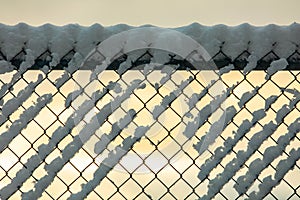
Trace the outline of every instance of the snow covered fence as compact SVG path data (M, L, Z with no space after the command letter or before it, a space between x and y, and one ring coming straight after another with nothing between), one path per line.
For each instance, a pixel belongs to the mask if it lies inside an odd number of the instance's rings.
M137 29L124 25L105 27L98 25L83 27L76 25L31 27L25 24L13 26L0 25L0 79L1 83L0 144L0 199L7 199L150 199L261 199L266 197L276 199L300 199L300 175L299 150L300 144L299 119L300 83L299 24L284 27L272 25L264 27L255 27L245 24L235 27L218 26L206 27L196 24L171 30L152 27L144 27Z

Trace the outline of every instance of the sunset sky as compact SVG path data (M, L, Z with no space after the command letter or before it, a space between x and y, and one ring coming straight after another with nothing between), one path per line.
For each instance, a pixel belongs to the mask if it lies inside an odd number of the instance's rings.
M156 0L149 1L131 0L122 1L120 0L87 0L83 1L77 0L66 0L62 1L56 0L49 1L39 0L28 0L24 1L10 0L0 0L0 23L15 25L20 22L24 22L35 26L47 23L52 23L58 25L62 25L70 23L76 23L87 26L95 23L99 23L106 26L122 23L133 25L151 24L164 27L174 27L186 25L195 22L206 25L222 24L235 25L247 22L251 24L260 26L271 23L285 25L300 21L300 13L298 9L300 6L300 0L289 0L285 1L277 0L267 0L263 1L255 0L250 1L232 0L188 0L184 1L172 0L166 0L162 1Z

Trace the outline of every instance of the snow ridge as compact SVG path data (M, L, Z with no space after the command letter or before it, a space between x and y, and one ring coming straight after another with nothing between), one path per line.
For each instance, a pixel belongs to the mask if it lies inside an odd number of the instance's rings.
M219 70L219 76L221 76L229 72L235 68L233 64L231 64L229 65L224 67Z
M263 130L259 132L252 136L252 137L248 143L247 151L240 151L237 153L237 157L225 166L224 171L223 173L218 174L216 178L210 181L208 194L203 197L203 199L210 199L214 197L222 188L225 184L227 182L231 179L240 168L250 157L260 146L263 142L268 137L283 123L283 120L279 120L281 121L275 125L272 121L267 124L263 126ZM289 107L289 112L285 112L284 115L281 113L277 112L277 117L279 114L281 119L282 119L288 115L296 107L294 107L300 100L300 98L295 97L292 101L291 100L293 107ZM254 165L254 166L258 166L257 160Z
M256 65L257 67L257 62L258 60L256 56L254 55L250 55L247 59L248 62L243 71L244 76L245 75L247 74L254 69L255 69Z
M111 141L112 141L120 134L122 130L128 126L136 115L136 111L132 109L128 111L128 113L123 117L125 118L120 119L120 121L113 124L112 127L112 128L109 134L103 134L98 142L95 144L94 151L97 154L101 154L105 149Z
M203 199L212 199L223 187L235 174L240 168L247 160L260 146L263 142L268 137L275 131L278 126L271 121L271 122L263 126L263 130L259 132L256 133L250 140L246 151L239 151L237 154L237 158L234 159L225 166L224 171L224 172L219 174L213 179L209 181L209 183L208 188L209 188L208 192L204 197L203 195Z
M198 94L196 93L192 94L188 101L188 105L190 110L195 107L195 105L208 93L208 89L206 88L205 88Z
M72 195L68 198L69 200L84 199L88 196L88 194L94 190L106 176L122 158L122 157L126 155L128 151L132 148L135 143L141 139L150 128L149 126L145 127L141 126L136 128L133 138L131 135L123 140L122 145L117 146L114 151L111 151L106 159L100 164L99 168L95 171L93 179L91 180L87 183L82 186L82 190L79 192L75 194L70 194Z
M21 130L28 126L28 122L29 122L41 111L44 106L52 101L52 95L50 94L46 94L38 98L36 104L31 106L21 114L19 119L13 122L8 131L1 134L0 137L0 153L4 150L13 139L19 134Z
M70 50L75 49L84 57L95 47L95 43L100 42L117 33L135 28L127 25L119 25L106 27L96 24L89 27L85 27L74 24L59 27L50 24L46 24L38 27L33 27L23 23L12 26L0 24L0 38L2 42L1 46L2 52L9 62L19 51L23 50L26 42L26 47L32 51L35 58L42 54L47 49L51 50L51 55L55 60L59 60ZM223 50L229 58L234 59L242 52L246 50L260 58L267 54L272 48L279 57L287 58L295 49L295 44L299 44L299 24L295 23L288 26L279 26L271 24L263 27L256 27L246 23L233 27L229 27L224 25L206 26L194 23L187 26L175 28L173 29L193 38L206 49L210 55L215 55L220 49L219 47L223 44ZM275 40L277 43L276 47L273 45Z
M267 166L271 164L272 161L283 153L285 148L288 146L289 142L293 140L296 136L296 135L300 130L300 118L297 118L288 128L288 133L287 133L279 138L277 142L277 145L273 146L267 148L263 154L263 160L259 159L259 158L255 160L250 164L249 169L246 174L246 175L241 176L237 179L237 183L234 186L234 187L240 195L241 195L245 194L248 188L253 184L255 180L259 175Z
M153 117L154 119L158 119L158 118L168 107L181 93L184 88L188 86L188 84L192 82L194 78L190 77L186 80L181 82L179 86L180 87L175 90L176 91L170 92L170 94L164 97L163 98L161 103L160 104L160 105L155 106L153 112Z
M278 71L281 70L285 69L288 65L288 63L286 59L285 58L281 58L281 59L273 61L270 65L271 66L267 69L267 73L265 78L268 79L274 74Z
M276 167L276 171L274 179L270 176L264 178L262 182L259 186L259 191L250 193L248 200L253 199L263 199L266 195L270 193L273 188L278 185L285 175L287 173L295 167L296 163L300 158L300 148L296 149L298 150L293 149L289 152L289 156L285 159L280 161Z
M233 148L242 137L247 133L248 133L251 128L260 120L265 116L261 115L258 117L253 116L251 122L247 119L244 120L235 133L234 131L234 137L232 138L230 137L225 140L223 146L216 149L212 157L208 158L200 167L201 169L198 175L198 177L202 182L209 174L221 161ZM265 111L261 109L262 110L257 110L258 112L261 111Z
M3 105L1 114L0 115L0 125L2 125L12 113L16 111L31 95L35 88L42 82L43 78L43 77L40 73L36 82L31 82L22 90L17 94L17 96L9 100Z
M71 106L71 102L74 100L83 93L83 88L79 88L81 89L74 91L69 94L68 95L65 102L65 107L67 108Z
M241 108L252 98L256 95L259 88L260 87L256 87L253 91L244 93L241 98L239 102L238 103L239 107Z
M10 184L9 184L0 190L0 193L3 198L11 196L31 175L35 169L39 166L40 162L46 158L55 148L58 143L67 136L76 125L77 123L81 121L84 117L94 106L95 101L87 100L68 118L64 127L60 127L55 130L52 137L47 144L43 144L38 147L38 154L32 156L28 159L24 165L27 167L20 169L17 173L16 177L13 178ZM96 102L102 98L107 92L104 88L100 96L98 91L94 92L94 94L98 94L95 100ZM97 95L92 95L95 96Z
M225 92L224 91L222 95L215 96L217 97L215 99L211 101L209 105L207 105L199 111L197 116L195 117L193 121L188 123L183 133L188 139L190 139L194 136L196 132L205 122L218 108L230 94L233 88L227 88Z
M237 110L233 107L235 106L231 106L227 108L226 109L222 115L217 121L212 124L208 132L200 138L200 140L194 146L197 152L198 151L200 155L206 150L207 150L210 145L215 142L216 138L222 133L227 126L228 124L233 118L237 112Z
M22 198L27 199L34 199L39 198L47 187L51 184L55 177L57 172L62 169L65 164L76 154L76 152L80 150L84 143L90 139L90 138L100 126L104 123L106 118L118 108L122 102L126 99L132 94L133 90L137 88L141 82L141 80L137 79L131 82L132 83L126 90L123 94L119 96L113 101L107 104L93 117L89 123L85 125L83 129L80 131L79 135L75 136L72 142L67 145L62 151L62 157L59 156L46 166L45 164L45 169L48 173L36 183L34 187L36 189L22 194Z

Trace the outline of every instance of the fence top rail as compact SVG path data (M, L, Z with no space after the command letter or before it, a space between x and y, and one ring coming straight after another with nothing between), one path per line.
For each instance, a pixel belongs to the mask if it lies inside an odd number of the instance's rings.
M299 51L300 39L300 24L294 23L288 26L280 26L272 24L265 26L258 27L247 24L243 24L236 26L217 25L213 26L205 26L195 23L186 26L175 28L171 28L190 37L202 46L219 69L229 64L233 64L235 68L239 70L244 68L248 61L250 55L257 57L257 63L256 70L264 70L269 66L271 62L280 58L286 58L289 64L287 70L300 70L300 55ZM53 69L62 69L66 67L71 59L79 55L83 57L87 56L96 46L111 36L118 33L136 28L151 27L151 25L136 27L123 24L108 27L104 27L99 24L95 24L89 27L86 27L75 24L71 24L63 26L58 26L47 24L37 27L33 27L23 23L12 26L0 24L0 62L8 62L12 65L13 69L18 69L23 61L29 56L35 61L29 69L39 69L55 60ZM188 68L188 64L184 59L175 61L173 60L174 64L184 64L180 69ZM116 65L111 65L107 69L116 69ZM147 63L148 59L144 59L139 63ZM84 69L90 69L89 67Z

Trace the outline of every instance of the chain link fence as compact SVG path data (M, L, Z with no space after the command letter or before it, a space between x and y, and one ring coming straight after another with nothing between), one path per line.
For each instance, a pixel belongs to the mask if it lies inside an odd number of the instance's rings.
M144 69L151 62L152 53L147 49L139 51L136 59L126 71L120 71L120 65L126 61L127 55L120 56L92 80L88 79L94 69L80 69L73 71L68 70L68 66L76 52L75 48L66 54L55 67L50 67L51 53L49 49L39 56L28 70L22 71L20 67L26 56L26 51L22 50L10 61L15 68L12 72L0 75L1 85L1 108L0 185L0 195L2 199L29 199L35 195L45 199L63 199L85 197L89 199L261 199L300 199L300 163L299 158L300 136L299 127L300 55L297 50L287 58L289 66L272 74L268 70L272 61L280 59L273 50L258 60L256 67L247 73L243 73L251 53L246 50L232 61L221 49L212 59L217 66L218 70L197 70L185 60L170 54L169 60L163 65L171 68L161 85L156 82L164 77L159 69L151 69L145 76ZM94 126L88 127L93 121L93 116L99 114L106 104L117 99L118 85L129 87L136 78L141 78L141 84L100 124L93 130ZM118 145L126 146L125 138L139 141L128 146L128 151L112 165L109 159L119 155L111 153L117 151ZM178 88L182 89L167 105L161 113L155 114L155 107L165 100L168 95ZM137 127L149 125L149 131L142 138L132 137ZM208 133L212 133L219 132L205 149L199 148ZM79 150L74 156L67 156L73 141L80 143ZM82 131L90 132L91 139L83 143L76 140ZM220 128L218 123L219 117L225 113L224 125ZM132 118L121 126L120 120L128 115ZM214 95L214 88L220 88L227 92ZM203 116L207 116L200 124L189 126ZM217 105L208 112L204 112L206 105ZM193 104L188 104L194 97L194 93L199 94ZM70 123L70 119L78 116L77 123ZM5 56L0 51L0 59L5 60ZM59 161L56 157L63 157L65 162ZM86 102L93 100L92 106ZM54 167L63 164L61 169ZM98 180L102 173L106 175ZM230 64L235 67L229 69ZM108 170L105 166L113 168ZM122 129L117 129L116 124Z

